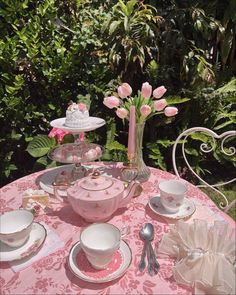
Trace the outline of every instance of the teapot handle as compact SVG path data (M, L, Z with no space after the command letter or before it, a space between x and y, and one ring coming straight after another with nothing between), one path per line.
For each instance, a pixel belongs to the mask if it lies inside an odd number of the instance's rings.
M66 195L67 197L67 195L66 191L71 184L72 177L71 172L69 172L65 170L64 170L57 175L56 174L55 180L52 184L54 189L54 195L58 200L63 202L67 200ZM59 194L59 190L62 191L63 191L63 197L62 194Z
M136 188L140 185L140 182L136 181L132 181L134 182L129 183L128 187L126 188L124 192L123 197L121 200L121 203L119 207L122 208L120 207L125 207L130 201L133 196L134 196Z
M56 198L57 199L62 202L67 202L66 190L68 189L68 186L56 185L52 186L54 187L54 195ZM61 195L59 192L59 190L65 192L65 194Z

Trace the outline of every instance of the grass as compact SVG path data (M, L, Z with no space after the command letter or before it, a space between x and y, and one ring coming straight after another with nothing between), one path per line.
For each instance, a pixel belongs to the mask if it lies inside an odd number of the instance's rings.
M209 188L201 188L201 190L205 192L220 209L220 207L219 206L220 202L224 202L223 197L222 197L217 193L211 189ZM229 202L229 204L235 199L236 189L236 185L233 185L227 189L221 189L221 190L225 195L227 198ZM227 213L228 215L236 221L236 206L233 206Z

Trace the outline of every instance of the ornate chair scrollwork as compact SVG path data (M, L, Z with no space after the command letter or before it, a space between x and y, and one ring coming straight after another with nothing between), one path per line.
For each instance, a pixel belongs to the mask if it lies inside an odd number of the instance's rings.
M236 204L236 199L230 202L225 194L217 188L231 183L236 182L236 177L233 178L227 181L215 184L210 184L199 176L192 168L190 163L187 158L187 154L188 156L186 145L189 141L189 137L193 138L198 139L197 134L201 133L208 137L210 140L206 142L201 142L199 146L199 152L206 155L212 152L215 152L216 147L225 157L226 155L228 159L234 159L230 157L235 157L236 151L235 147L236 143L235 136L236 138L236 130L230 131L225 132L219 135L213 131L207 128L201 127L195 127L186 130L179 135L174 144L172 152L172 161L175 174L180 177L176 161L176 154L177 146L181 145L183 159L189 170L198 180L200 184L196 185L199 187L208 187L215 191L223 199L218 206L226 212L232 207ZM227 171L224 171L223 175L227 175ZM235 177L236 175L234 172Z

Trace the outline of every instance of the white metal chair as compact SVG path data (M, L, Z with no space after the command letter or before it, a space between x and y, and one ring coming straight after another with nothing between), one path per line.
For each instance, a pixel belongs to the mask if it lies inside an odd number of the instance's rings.
M208 143L202 142L200 145L200 151L206 154L214 151L218 144L219 148L220 146L220 150L224 155L232 157L235 156L236 150L235 146L232 145L236 143L232 141L232 137L236 137L236 130L230 131L225 132L220 135L211 130L207 128L201 127L195 127L186 130L179 135L174 144L172 152L172 161L175 174L180 177L177 167L176 162L176 155L177 145L181 144L183 158L188 168L202 184L196 185L199 187L208 187L216 192L223 198L224 202L220 202L219 207L226 212L236 204L236 199L235 199L229 203L228 199L224 193L217 188L223 186L227 184L235 182L236 178L234 178L228 181L217 184L210 184L201 178L192 168L187 158L186 153L186 144L188 141L188 137L197 133L200 132L210 137L211 141L210 146Z

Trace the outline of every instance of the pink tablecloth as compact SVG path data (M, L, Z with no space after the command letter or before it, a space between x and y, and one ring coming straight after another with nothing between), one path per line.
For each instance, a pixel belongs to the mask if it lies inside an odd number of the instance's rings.
M169 227L168 222L154 214L147 205L148 199L158 193L158 183L163 179L170 179L175 177L175 175L152 168L150 180L142 184L143 190L141 195L133 199L126 209L119 209L109 222L121 228L124 226L129 226L129 232L125 239L132 250L132 263L125 275L120 278L108 283L98 284L94 284L83 281L72 274L68 267L67 263L68 255L72 246L79 240L81 228L87 225L85 221L72 211L70 205L64 205L56 201L52 198L52 211L36 218L36 222L41 222L45 224L60 237L65 246L53 253L35 262L25 269L15 273L10 267L7 262L0 263L0 293L3 294L179 294L183 295L192 294L193 290L179 285L174 280L172 276L172 266L175 264L173 260L166 258L159 259L161 267L158 275L151 277L146 272L140 273L138 267L143 244L139 237L139 231L143 224L147 222L153 223L155 228L155 240L153 244L159 241L165 232L167 234ZM188 184L188 197L192 199L196 205L196 212L185 222L190 222L194 219L204 219L211 223L217 220L226 220L233 229L235 227L235 223L232 219L217 208L214 204L206 195L193 185ZM42 171L22 178L5 186L1 189L0 210L2 212L17 208L21 205L21 198L23 191L29 188L38 189L37 183L42 174L46 173L46 171ZM113 166L114 171L119 169Z

